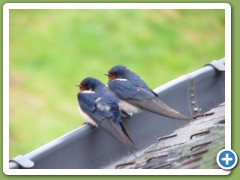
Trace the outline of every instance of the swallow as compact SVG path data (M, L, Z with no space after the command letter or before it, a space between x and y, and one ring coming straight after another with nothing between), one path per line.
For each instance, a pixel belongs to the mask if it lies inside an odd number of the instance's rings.
M126 145L130 148L134 155L134 150L136 150L136 146L128 133L126 128L122 121L121 117L121 113L118 105L119 101L115 94L108 89L105 85L98 80L92 77L88 77L83 80L78 84L80 91L77 95L79 105L79 109L80 113L85 120L90 125L94 127L100 127L110 135L116 139L120 142Z
M108 83L108 87L123 101L126 103L121 102L123 106L120 107L125 111L135 113L139 112L143 109L154 113L159 115L182 120L192 120L193 118L189 116L183 114L177 111L170 107L162 101L154 91L148 87L146 83L142 79L142 78L135 73L131 71L124 66L118 65L111 68L105 75L107 75L109 79Z

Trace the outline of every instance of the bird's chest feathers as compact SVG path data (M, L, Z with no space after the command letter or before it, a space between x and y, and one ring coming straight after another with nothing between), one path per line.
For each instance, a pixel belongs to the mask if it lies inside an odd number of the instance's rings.
M86 114L79 106L79 111L81 115L85 120L85 121L91 125L96 126L94 127L98 127L98 126L94 120L90 117L88 116L90 115Z
M120 100L119 106L120 108L121 109L129 113L131 113L135 114L141 111L140 109L133 105L132 105L129 103L123 100Z

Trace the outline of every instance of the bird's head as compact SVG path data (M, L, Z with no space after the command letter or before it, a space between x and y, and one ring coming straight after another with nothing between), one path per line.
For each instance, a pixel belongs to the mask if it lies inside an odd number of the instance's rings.
M83 79L80 83L75 86L79 86L80 87L80 91L84 91L86 90L91 91L95 91L93 90L97 87L95 86L102 84L100 81L94 78L90 77Z
M126 74L130 71L124 66L122 65L118 65L113 67L108 71L109 72L104 74L107 75L109 77L109 81L119 78L125 78Z

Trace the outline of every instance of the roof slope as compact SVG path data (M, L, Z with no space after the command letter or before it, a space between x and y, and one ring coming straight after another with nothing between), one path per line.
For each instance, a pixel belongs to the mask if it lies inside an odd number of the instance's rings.
M168 169L170 168L175 169L182 168L193 169L191 168L210 169L219 168L216 162L216 156L219 151L224 148L225 136L224 137L225 127L225 104L223 103L214 108L201 117L199 117L195 120L189 123L183 127L176 130L171 134L169 136L161 137L158 140L154 145L149 148L139 157L130 162L124 164L120 164L115 168L146 169L150 168L155 169Z

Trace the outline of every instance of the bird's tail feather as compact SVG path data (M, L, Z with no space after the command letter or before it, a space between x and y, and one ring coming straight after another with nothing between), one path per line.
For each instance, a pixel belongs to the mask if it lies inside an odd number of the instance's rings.
M106 119L102 121L101 122L99 125L102 128L110 135L120 142L128 146L131 150L133 152L137 149L133 141L130 137L124 125L121 122L121 129L120 129L114 124L112 120L108 119Z
M133 100L129 100L129 102L141 108L149 111L160 115L165 116L176 119L185 120L192 120L193 118L189 116L183 114L175 110L167 105L159 99L157 98L153 98L155 99L150 99L142 101Z
M123 122L120 123L120 124L122 131L126 137L130 140L131 143L128 145L130 145L132 149L137 150L137 148L134 142L130 136Z

